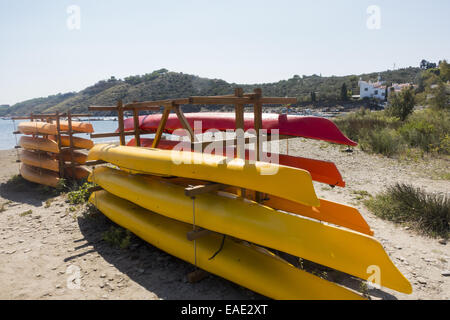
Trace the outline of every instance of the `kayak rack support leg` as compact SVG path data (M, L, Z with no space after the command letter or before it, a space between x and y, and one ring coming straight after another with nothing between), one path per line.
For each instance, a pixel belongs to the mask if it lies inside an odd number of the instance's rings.
M199 282L204 279L209 275L209 273L201 269L196 269L195 271L188 273L187 278L189 283L195 283Z

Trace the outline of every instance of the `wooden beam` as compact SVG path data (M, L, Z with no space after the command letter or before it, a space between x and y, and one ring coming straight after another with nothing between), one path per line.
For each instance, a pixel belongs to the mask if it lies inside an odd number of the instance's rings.
M191 143L197 141L197 139L192 128L191 127L189 123L185 117L183 112L182 111L180 106L178 105L176 106L175 107L175 111L180 122L185 130L187 130L189 134L191 137Z
M244 136L244 105L242 104L237 103L236 105L235 103L235 118L236 138L237 156L241 159L245 159L245 145L243 146L238 143L238 142L242 140ZM238 97L242 97L243 95L243 89L241 88L235 88L235 96Z
M223 189L227 187L227 185L225 185L217 183L210 183L212 184L199 185L185 188L185 195L189 197L195 197L196 195L217 191Z
M122 100L119 100L117 106L118 114L119 132L120 141L120 145L125 145L124 125L124 116Z
M171 111L171 108L169 107L165 107L164 110L163 114L160 121L155 137L152 144L152 148L156 148L158 145L160 141L166 125L167 121L168 118Z
M58 112L56 112L56 118L57 134L57 138L58 150L60 150L61 152L62 146L61 135L60 118ZM65 163L62 158L63 157L59 157L59 168L60 178L64 178L65 170L64 172L65 167Z
M294 104L298 103L298 102L297 98L288 97L282 98L284 97L264 97L260 99L260 102L263 104Z
M211 97L205 96L206 97L200 96L189 97L189 104L228 104L232 105L239 104L250 104L252 103L252 99L245 97L237 97L233 96L227 97L219 97L209 96Z
M56 119L57 117L58 116L55 114L42 114L40 115L21 116L17 116L10 118L13 120L18 120L37 119ZM72 117L90 117L93 115L89 114L72 114ZM60 118L63 117L67 116L68 115L64 113L58 115Z
M134 107L133 112L134 125L135 141L135 145L139 147L141 146L140 136L139 117L139 111L135 108Z
M200 228L198 228L198 229L190 231L186 234L187 239L190 241L196 240L207 235L211 234L211 231L206 229Z
M201 269L198 269L192 272L187 275L187 280L188 278L189 283L196 283L202 280L208 276L210 274L205 271Z
M75 178L75 164L73 152L74 145L72 127L72 119L70 109L68 112L68 130L69 134L70 150L70 160L71 158L70 165L72 174Z
M260 100L260 98L259 98L255 100L254 107L254 128L256 132L256 144L255 148L256 156L256 160L259 161L260 159L260 131L262 128L262 104ZM261 201L263 197L261 193L260 192L256 192L255 194L256 202L261 202ZM262 91L260 88L256 88L255 90L254 88L255 95L256 94L260 97L262 96Z
M116 111L118 110L117 106L90 106L89 105L88 110L93 111Z
M159 100L153 101L135 102L127 104L124 107L125 110L130 110L134 108L141 109L141 108L154 107L156 107L151 109L159 109L160 106L169 106L186 104L190 103L188 98L182 98L180 99L173 99Z

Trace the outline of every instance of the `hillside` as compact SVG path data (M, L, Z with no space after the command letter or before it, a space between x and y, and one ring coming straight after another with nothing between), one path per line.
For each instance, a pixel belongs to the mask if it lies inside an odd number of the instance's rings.
M113 77L107 80L103 80L79 92L73 92L48 96L24 101L11 106L6 106L0 109L0 115L22 115L32 113L48 113L58 111L62 112L70 109L75 112L85 112L90 105L114 105L119 98L126 102L185 97L195 95L216 95L231 94L236 86L243 87L246 92L260 86L266 96L290 96L297 97L300 103L307 103L311 102L310 92L314 91L319 102L330 102L339 100L341 87L344 82L354 95L359 93L358 82L360 77L364 80L375 80L379 73L374 73L358 75L323 77L317 75L307 76L300 76L296 75L290 79L272 83L246 85L231 83L218 79L211 79L180 73L170 72L165 69L161 69L147 74L127 77L123 79L117 79ZM420 69L412 67L393 71L380 72L382 78L388 82L417 82ZM200 110L199 106L193 109Z

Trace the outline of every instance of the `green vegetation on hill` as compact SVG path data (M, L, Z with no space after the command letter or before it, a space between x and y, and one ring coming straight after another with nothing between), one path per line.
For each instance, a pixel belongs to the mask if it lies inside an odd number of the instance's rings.
M311 102L312 96L317 101L340 101L344 97L342 89L346 88L350 94L359 94L358 81L360 77L364 80L375 80L380 73L376 73L339 77L335 76L329 77L322 77L317 75L307 76L294 76L290 79L272 83L248 85L240 85L217 79L209 79L181 73L172 72L162 69L142 75L130 76L123 79L117 79L113 77L107 80L103 80L79 92L73 92L28 100L0 110L5 115L20 115L32 113L46 113L58 111L63 112L69 109L75 112L86 112L89 105L113 105L121 98L124 102L154 100L184 97L196 95L216 95L231 94L237 86L243 87L245 91L250 91L257 87L262 87L265 96L290 96L297 97L300 103ZM415 82L419 80L420 69L411 67L398 70L381 72L380 76L388 82ZM196 106L189 109L193 111L200 111L200 106Z
M361 148L367 151L392 156L404 153L410 154L417 150L421 153L429 153L450 155L450 83L450 66L444 59L437 68L428 68L419 74L419 84L417 89L407 88L398 93L391 93L389 97L389 106L384 111L372 112L364 109L343 117L338 117L335 121L339 128L352 139L359 142ZM414 111L414 105L424 106L424 109Z

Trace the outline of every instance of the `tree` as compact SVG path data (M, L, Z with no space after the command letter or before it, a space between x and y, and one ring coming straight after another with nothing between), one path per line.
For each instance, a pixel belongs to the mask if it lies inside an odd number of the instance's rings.
M315 92L311 92L311 102L316 102L316 93Z
M386 113L391 116L398 117L402 121L406 120L407 116L412 113L415 105L415 98L414 93L412 87L406 88L401 91L402 92L397 93L392 91L388 99L389 103L387 110L386 108Z
M348 91L346 83L343 83L341 87L341 90L340 97L342 101L347 101L348 99Z
M444 60L439 63L440 76L442 80L443 81L445 82L450 81L450 64L445 60Z
M435 109L448 109L450 108L449 97L447 93L446 84L441 81L440 83L435 85L431 86L428 92L429 100L428 100L431 107Z

